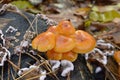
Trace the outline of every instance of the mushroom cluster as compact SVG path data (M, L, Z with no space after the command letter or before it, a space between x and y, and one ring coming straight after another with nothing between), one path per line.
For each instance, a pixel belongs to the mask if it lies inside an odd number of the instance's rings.
M96 41L93 36L92 36L88 33L82 30L75 30L75 28L70 21L66 20L63 20L59 22L58 25L49 27L46 32L44 32L40 34L36 37L33 39L32 44L32 48L37 50L41 52L46 52L46 54L48 58L48 59L53 60L68 60L72 62L76 60L79 53L82 54L88 53L89 52L95 47L96 43Z

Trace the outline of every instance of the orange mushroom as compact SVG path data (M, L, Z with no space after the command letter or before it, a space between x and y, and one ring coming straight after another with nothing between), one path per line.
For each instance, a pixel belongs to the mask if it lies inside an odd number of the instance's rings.
M94 37L93 37L89 34L86 32L81 30L77 30L74 35L70 36L74 39L75 39L76 45L72 51L76 53L84 53L82 54L89 52L93 49L94 49L95 45L96 45L96 41L95 41Z
M56 44L54 48L54 51L59 52L67 52L71 50L75 47L75 43L73 39L62 35L57 35L56 38Z
M54 50L50 50L48 51L47 51L46 55L49 60L61 60L62 56L62 53L55 52Z
M59 23L57 26L58 29L60 34L65 35L70 35L75 33L75 29L71 22L66 20L64 20L60 22Z
M41 52L45 52L54 48L55 44L55 35L53 33L49 32L44 32L40 34L35 38L34 39L32 42L32 45L33 49L36 49Z
M55 33L53 34L58 34L59 32L57 28L57 26L50 26L47 31L50 32Z
M120 51L116 51L114 54L114 58L119 65L120 65Z
M78 55L78 54L71 51L63 53L62 54L62 60L68 60L72 62L73 62L77 59Z

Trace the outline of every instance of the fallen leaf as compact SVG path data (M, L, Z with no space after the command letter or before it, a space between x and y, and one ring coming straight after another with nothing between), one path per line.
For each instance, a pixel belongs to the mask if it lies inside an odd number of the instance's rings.
M33 8L33 5L29 3L31 2L26 1L13 1L10 3L16 6L20 9Z
M94 12L96 11L91 12L89 16L90 20L94 21L105 22L109 22L116 18L120 18L120 16L119 12L115 10L110 10L112 11L100 12Z

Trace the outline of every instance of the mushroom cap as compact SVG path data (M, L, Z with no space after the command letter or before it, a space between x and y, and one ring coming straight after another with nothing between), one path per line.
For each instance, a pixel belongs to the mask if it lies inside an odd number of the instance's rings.
M62 53L55 52L54 50L50 50L48 51L47 51L46 55L49 60L61 60L62 56Z
M114 56L114 58L119 65L120 63L120 51L115 51Z
M32 44L33 49L36 49L41 52L45 52L54 48L55 44L55 35L53 33L49 32L44 32L40 34L35 38L33 39Z
M93 36L92 36L86 32L81 30L77 30L74 35L70 36L74 39L75 39L76 44L73 50L72 51L76 53L79 53L84 54L89 52L94 49L94 48L96 45L96 41Z
M65 35L70 35L75 33L75 29L71 22L66 20L63 20L60 22L59 23L57 26L58 29L60 34Z
M73 39L62 35L57 35L56 38L56 44L54 48L54 51L64 53L62 52L67 52L71 50L75 47L75 43Z
M68 60L72 62L73 62L77 59L78 55L78 54L71 51L63 53L62 54L62 60Z
M58 34L59 32L57 26L50 26L47 30L49 32L53 32L51 33Z

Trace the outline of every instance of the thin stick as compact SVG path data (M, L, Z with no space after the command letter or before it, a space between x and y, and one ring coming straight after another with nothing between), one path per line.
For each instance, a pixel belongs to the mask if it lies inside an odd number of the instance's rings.
M47 63L46 61L47 65L45 63L46 68L47 67L48 71L52 72L51 68L50 70L51 66L48 62ZM47 60L45 59L41 56L38 54L36 55L42 59L43 60ZM56 79L59 80L59 78L55 75L57 74L53 73L53 77L54 75ZM50 68L49 69L49 67L50 67Z
M19 70L21 69L12 62L13 61L7 60L12 66L18 70Z
M24 53L26 54L34 59L34 60L39 61L38 59L29 53Z
M1 3L4 1L2 0L0 2Z
M47 60L38 54L36 55L43 60Z
M70 71L67 76L67 80L70 80Z
M117 80L115 77L108 68L104 65L105 68L110 74L113 78L115 80Z
M110 71L116 76L120 78L120 75L114 72L112 68L109 68Z
M25 15L20 12L15 11L11 10L7 10L9 11L20 14L22 16L27 20L30 25L30 27L31 27L33 31L35 31L31 23L31 22L26 15Z
M20 79L31 72L35 69L37 68L32 68L32 69L28 71L24 74L16 79L14 80L19 80ZM38 67L42 65L46 63L44 62L40 64L36 67Z
M22 56L20 52L18 63L18 66L20 69L21 65L21 56Z
M38 20L37 15L36 18L36 33L38 36L38 28L37 24Z
M25 63L28 64L29 66L33 65L28 62Z
M4 67L2 66L1 78L1 80L3 80L4 71Z
M11 72L11 73L13 80L15 80L15 78L12 71Z
M51 73L52 72L49 72L45 74L40 74L34 77L26 79L27 80L32 80L40 77L41 76L47 75Z
M30 26L32 26L34 32L36 33L35 29L33 28L32 24L33 26L34 21L35 23L36 18L36 16L31 23ZM31 28L31 27L30 27L25 31L29 31Z
M8 62L8 79L6 80L11 80L9 79L10 75L10 64Z
M38 18L37 16L33 19L33 21L30 23L30 27L27 29L28 32L31 29L31 26L32 26L32 28L34 29L33 31L37 34L39 33L35 30L32 25L33 25L34 22L36 21L36 23L37 23L37 18ZM36 26L36 27L38 27ZM37 24L36 24L37 25Z
M117 48L120 49L120 47L116 44L107 39L106 41L107 41L112 44Z
M51 69L51 65L47 62L46 61L47 65L46 63L45 65L50 73L51 71L53 75L57 80L59 80L59 79L56 75Z

